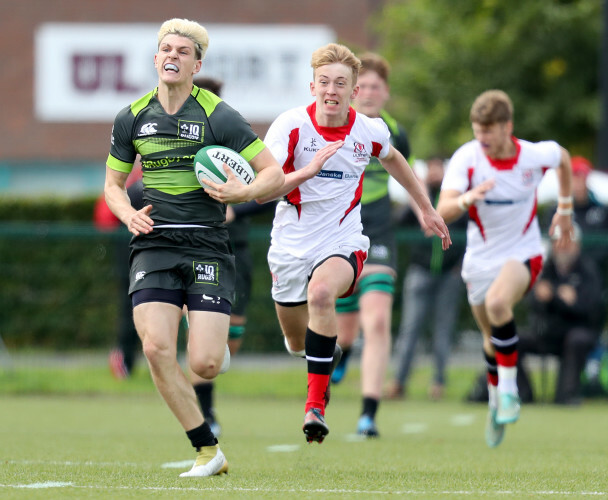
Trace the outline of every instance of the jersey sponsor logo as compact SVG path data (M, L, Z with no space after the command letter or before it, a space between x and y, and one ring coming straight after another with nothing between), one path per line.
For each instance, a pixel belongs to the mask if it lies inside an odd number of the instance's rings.
M320 149L319 148L317 144L317 139L313 137L314 138L310 138L310 142L308 146L304 146L303 149L304 152L316 152Z
M200 262L194 261L193 263L194 275L195 283L202 283L214 285L219 285L218 274L218 268L219 266L217 262Z
M167 167L174 163L177 164L182 165L190 163L191 164L193 160L195 155L185 155L183 156L179 156L162 158L157 160L146 160L142 158L141 162L142 168L147 169L151 169L158 168Z
M135 281L139 281L145 278L146 271L139 271L141 272L137 272L135 276Z
M183 120L179 120L178 125L178 137L182 139L195 140L193 141L201 142L203 141L204 133L204 123L202 122L191 121Z
M324 178L341 179L343 178L344 173L341 171L322 170L315 176Z
M152 135L157 133L156 126L159 124L155 123L150 123L152 122L144 124L141 128L139 134L138 132L138 137L147 136Z

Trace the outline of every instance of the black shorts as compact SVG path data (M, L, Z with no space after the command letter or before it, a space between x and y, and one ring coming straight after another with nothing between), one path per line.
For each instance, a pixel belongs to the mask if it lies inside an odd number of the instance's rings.
M130 281L129 294L139 290L152 288L170 290L181 290L188 294L203 294L220 297L232 303L234 299L235 277L235 260L229 240L227 230L223 228L209 228L189 229L155 229L152 233L132 238L130 260Z

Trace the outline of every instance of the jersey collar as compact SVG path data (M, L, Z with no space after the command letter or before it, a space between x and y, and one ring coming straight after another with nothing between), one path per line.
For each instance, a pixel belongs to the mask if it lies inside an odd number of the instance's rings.
M512 136L511 138L516 148L516 152L514 156L510 158L497 159L486 156L489 162L492 166L498 170L512 170L515 165L517 164L521 150L521 145L516 137Z
M314 102L306 108L315 129L326 141L331 142L342 140L349 134L354 124L356 117L356 112L353 107L349 107L348 124L338 127L327 127L319 125L316 120L316 102Z

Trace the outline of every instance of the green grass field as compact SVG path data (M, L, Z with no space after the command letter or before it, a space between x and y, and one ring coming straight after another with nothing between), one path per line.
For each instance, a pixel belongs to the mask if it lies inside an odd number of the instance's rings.
M218 378L216 404L223 432L220 444L231 466L228 476L199 479L179 479L178 474L190 467L194 454L180 426L156 394L143 365L131 381L114 381L104 367L62 369L29 367L0 375L0 499L144 498L385 498L389 497L440 498L583 498L608 496L608 453L607 406L605 401L586 401L581 408L563 408L550 405L525 405L519 422L509 427L504 442L497 449L487 449L483 437L486 406L461 402L477 370L456 367L450 370L450 388L445 400L430 403L425 395L428 367L417 370L409 400L383 402L378 413L379 439L362 441L354 434L360 407L357 370L352 370L343 384L335 387L326 416L331 432L323 444L306 445L301 429L305 391L305 367L240 370L235 359L233 370Z

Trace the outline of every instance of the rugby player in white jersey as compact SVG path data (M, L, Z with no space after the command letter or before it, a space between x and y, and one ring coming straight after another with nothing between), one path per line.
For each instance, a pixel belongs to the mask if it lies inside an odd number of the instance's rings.
M437 211L449 223L468 211L467 246L463 262L462 276L467 286L468 299L474 317L483 335L483 349L488 369L489 409L485 435L488 446L495 447L503 440L505 424L517 422L521 411L516 380L517 346L518 340L513 311L514 307L531 287L542 269L543 249L536 211L537 206L536 189L547 169L555 168L559 184L558 208L549 229L550 236L558 225L561 230L560 244L565 244L570 238L572 227L571 165L569 153L554 141L533 143L513 137L513 106L507 94L499 90L490 90L479 95L472 105L470 118L475 139L461 146L451 158L442 185Z
M359 90L356 84L360 62L346 46L332 43L313 52L311 63L314 81L310 83L311 94L316 99L311 105L292 109L280 115L271 125L264 142L282 166L285 173L285 185L266 200L285 196L276 207L268 259L273 281L272 295L288 351L295 356L306 357L308 366L308 391L303 429L308 442L322 442L329 431L324 418L330 374L340 352L336 348L337 327L335 307L336 299L351 294L367 255L370 240L361 232L360 201L364 171L372 156L378 157L386 169L410 194L421 209L424 220L434 233L441 237L444 249L451 244L448 229L433 207L403 156L390 144L388 127L381 119L372 119L356 112L350 105Z

